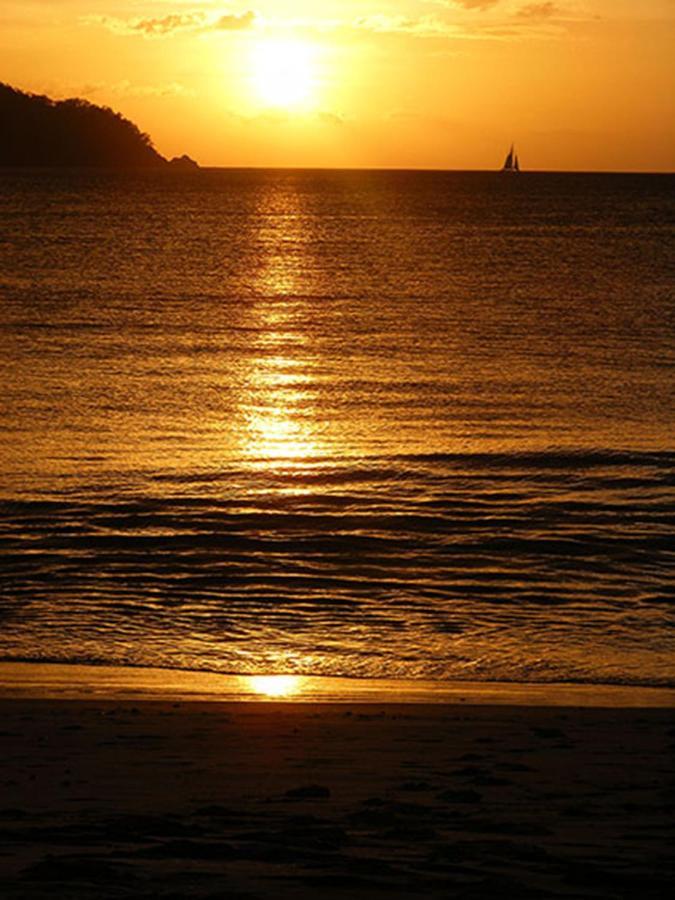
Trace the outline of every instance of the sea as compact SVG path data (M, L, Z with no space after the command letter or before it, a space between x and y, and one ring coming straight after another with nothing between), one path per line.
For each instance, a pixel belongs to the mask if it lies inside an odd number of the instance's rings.
M675 686L675 396L675 175L206 169L194 172L0 171L0 659L249 674L279 673L415 680Z

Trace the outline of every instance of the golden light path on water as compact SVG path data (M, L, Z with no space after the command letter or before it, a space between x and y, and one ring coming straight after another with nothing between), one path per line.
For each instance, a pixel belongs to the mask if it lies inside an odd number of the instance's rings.
M264 676L260 676L250 676L246 678L249 687L254 693L264 695L269 697L286 698L301 693L303 681L303 676L285 675L274 675Z
M260 297L250 310L257 338L247 378L248 388L244 393L240 411L245 424L243 455L264 469L272 469L283 463L291 466L322 453L315 439L316 422L320 420L308 389L313 380L311 339L302 320L303 303L297 299L305 294L308 288L303 275L310 261L311 252L308 237L301 225L302 211L298 195L291 192L281 200L273 195L267 199L273 211L280 202L283 214L273 216L274 226L273 239L264 241L266 250L255 279L255 288Z
M311 290L308 273L312 266L313 255L311 237L305 228L301 197L292 191L280 197L273 192L263 201L267 214L260 217L263 223L259 237L264 247L254 286L257 297L249 309L248 326L256 337L253 342L238 410L241 431L238 444L242 459L261 476L302 468L330 453L321 425L322 417L316 403L315 387L318 352L306 323L306 303L303 297ZM247 675L241 678L242 688L263 699L299 699L307 692L308 682L302 675ZM261 648L256 655L259 671L302 667L320 672L323 661L307 653L279 653ZM274 489L280 494L294 494L302 491L292 481ZM265 234L271 220L272 234Z

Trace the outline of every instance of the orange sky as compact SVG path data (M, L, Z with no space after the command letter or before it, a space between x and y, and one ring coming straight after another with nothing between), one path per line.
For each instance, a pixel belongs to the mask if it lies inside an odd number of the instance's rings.
M494 168L500 165L509 142L516 140L525 169L674 171L675 163L675 0L286 0L252 0L241 4L192 0L3 0L0 16L0 80L20 88L57 97L82 96L122 112L151 135L158 150L168 156L187 152L204 165L408 167L415 168Z

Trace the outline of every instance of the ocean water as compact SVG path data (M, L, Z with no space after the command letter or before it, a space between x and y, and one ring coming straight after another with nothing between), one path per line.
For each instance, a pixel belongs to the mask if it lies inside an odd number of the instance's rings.
M275 672L440 680L564 681L675 685L674 485L675 176L208 170L196 173L0 172L0 659L111 663L237 673Z

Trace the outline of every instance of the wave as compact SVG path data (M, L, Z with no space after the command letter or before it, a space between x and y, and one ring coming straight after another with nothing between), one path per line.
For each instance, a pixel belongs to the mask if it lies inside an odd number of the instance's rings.
M0 550L3 560L1 657L92 661L237 672L277 669L344 676L671 684L675 597L672 551L674 454L663 452L550 452L508 454L421 454L334 463L325 460L270 473L244 467L219 472L152 475L138 492L83 489L75 496L9 500L0 504ZM162 495L151 494L155 482L162 482Z

